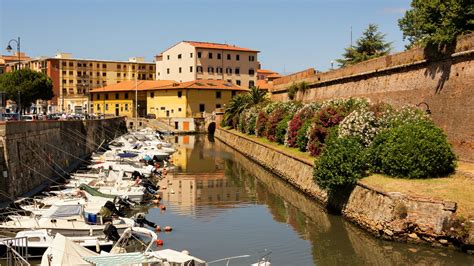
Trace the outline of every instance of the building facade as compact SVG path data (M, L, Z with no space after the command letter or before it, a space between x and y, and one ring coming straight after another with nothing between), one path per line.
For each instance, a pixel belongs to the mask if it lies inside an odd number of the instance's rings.
M211 114L217 109L224 108L235 94L248 91L248 89L237 86L229 82L221 80L196 80L188 82L176 83L168 85L157 87L153 89L147 90L147 114L153 114L158 118L187 118L202 117L207 114Z
M175 80L179 82L185 82L197 80L222 80L246 88L256 85L256 73L259 66L257 56L260 51L239 47L233 45L203 42L183 41L170 48L155 57L156 65L156 78L164 80Z
M55 97L48 104L47 110L41 110L41 112L58 112L82 114L83 113L91 113L90 94L91 90L130 80L155 80L155 64L144 62L144 58L132 58L127 61L116 61L73 58L71 54L67 53L59 53L53 58L39 58L27 61L23 64L31 69L44 72L53 80L53 90Z

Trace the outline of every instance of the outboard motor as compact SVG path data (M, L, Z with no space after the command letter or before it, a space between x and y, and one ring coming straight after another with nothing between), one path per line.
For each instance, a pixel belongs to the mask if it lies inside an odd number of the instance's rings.
M138 213L134 216L134 220L140 227L144 227L142 226L147 225L153 228L156 228L156 224L150 221L145 218L145 214L143 213Z
M118 215L119 216L123 217L125 214L117 209L114 203L110 201L107 201L104 206L107 209L114 214Z
M107 240L112 241L117 241L120 239L120 235L118 233L117 229L113 224L109 223L104 227L104 228L103 232Z

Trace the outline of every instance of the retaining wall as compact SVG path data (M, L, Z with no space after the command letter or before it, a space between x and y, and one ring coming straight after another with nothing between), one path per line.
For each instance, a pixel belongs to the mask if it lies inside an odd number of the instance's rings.
M456 203L447 201L437 201L410 197L399 193L387 193L374 189L362 184L357 184L355 188L346 195L329 195L315 184L312 177L313 163L296 157L270 146L255 141L250 138L222 128L217 128L215 137L278 176L308 196L318 200L326 208L337 208L344 217L377 236L392 240L411 242L424 242L436 246L444 246L463 245L449 235L448 226L455 217Z
M26 193L48 182L65 176L85 158L91 154L103 142L126 132L124 118L111 118L102 120L72 121L36 121L30 122L24 121L6 122L0 123L0 168L2 175L0 185L2 199L7 200Z
M431 49L413 49L400 53L370 60L348 67L322 73L309 70L273 80L274 87L271 92L272 100L287 101L288 97L286 88L295 82L306 81L310 87L305 93L297 92L296 99L305 102L322 101L334 98L363 97L369 98L373 102L386 102L398 107L409 104L415 105L424 102L428 104L431 111L431 116L435 123L445 131L457 154L463 160L474 161L474 106L474 33L458 39L456 46L448 47L444 53L438 53ZM425 105L420 107L426 109Z

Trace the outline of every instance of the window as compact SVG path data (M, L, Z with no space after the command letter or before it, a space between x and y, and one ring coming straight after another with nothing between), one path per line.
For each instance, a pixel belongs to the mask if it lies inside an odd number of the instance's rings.
M182 108L178 108L178 112L181 112L182 110Z
M240 59L240 55L237 54L236 56L236 60L239 61Z
M181 98L182 96L182 91L178 91L177 94L178 98Z
M160 110L165 110L165 107L161 107Z
M117 66L118 69L121 69L121 65L119 63Z
M241 81L240 80L236 80L236 85L240 86L241 85Z
M203 73L203 67L201 66L197 66L197 70L196 68L197 73Z
M170 70L171 69L167 68L167 74L170 74Z
M153 74L149 74L149 79L153 79Z
M219 52L217 55L217 59L221 59L221 54Z
M75 63L71 62L69 64L70 67L73 67L75 65L73 64Z
M249 61L253 62L254 60L255 62L255 56L251 55L250 57L249 55Z
M236 94L236 91L232 91L231 95L232 95L233 98Z
M102 65L103 68L107 68L107 65L105 64Z
M67 90L64 88L63 87L62 92L63 94L67 94Z
M190 72L193 72L193 68L194 67L190 66Z
M202 53L200 52L198 52L198 58L201 58L202 57Z
M101 105L97 104L97 110L100 111L100 106Z
M150 98L154 98L154 92L150 92Z
M97 66L98 69L100 66L100 64L95 65Z
M136 74L132 73L132 78L136 76L134 75Z
M69 84L72 84L73 82L73 80L69 80Z
M121 74L119 73L117 73L117 77L121 77Z
M106 72L103 72L102 75L104 78L106 76Z
M227 60L231 60L231 55L229 54L227 54Z
M100 75L100 72L96 72L97 77L101 76Z
M73 71L69 71L69 75L73 75Z
M180 66L178 70L180 74L181 72L182 74L182 68Z
M216 104L216 109L221 108L221 104Z
M254 69L249 69L249 75L254 75L255 73Z
M212 67L208 67L208 71L210 74L214 73L214 68Z
M205 112L205 104L199 104L199 112Z
M62 66L66 66L67 65L66 62L62 62Z
M227 69L226 67L226 74L232 74L232 68L228 67Z
M109 98L109 96L107 92L105 95L105 100L108 100Z
M221 99L221 91L216 91L216 99Z
M167 55L167 60L170 60L170 55Z
M240 75L240 68L236 68L235 70L235 74L238 75Z
M135 70L135 65L132 65L132 70Z
M153 66L149 66L149 70L153 70Z
M208 58L211 59L213 58L213 54L210 52L209 51Z
M128 92L126 92L125 95L125 99L128 99Z
M125 111L128 111L128 104L125 104Z
M63 84L67 83L67 82L64 78L62 81Z
M178 59L182 59L182 54L178 54Z
M107 112L108 108L108 104L105 104L105 109Z
M190 58L193 58L193 53L190 53Z
M65 75L66 75L67 72L66 71L62 71L62 74Z
M254 87L255 86L255 82L252 80L250 80L249 83L249 87Z
M216 73L221 74L223 70L222 67L217 67L216 69Z
M115 99L119 99L119 93L116 93L115 95Z

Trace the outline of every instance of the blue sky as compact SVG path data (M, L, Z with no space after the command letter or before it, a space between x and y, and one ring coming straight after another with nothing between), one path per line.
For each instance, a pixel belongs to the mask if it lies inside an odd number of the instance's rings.
M259 59L263 68L288 73L299 71L312 67L322 71L329 69L331 60L339 58L350 42L350 29L352 25L354 41L358 38L369 23L377 23L381 31L387 34L386 39L393 42L394 51L403 51L404 45L397 21L409 7L410 0L238 0L71 0L0 0L0 28L2 55L7 52L3 49L11 38L21 37L22 49L31 56L52 56L58 51L73 53L74 57L120 60L125 60L134 56L143 56L151 62L154 55L181 40L190 40L229 43L254 49L260 50Z

